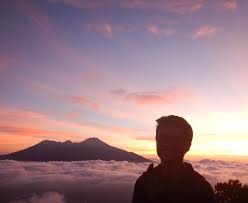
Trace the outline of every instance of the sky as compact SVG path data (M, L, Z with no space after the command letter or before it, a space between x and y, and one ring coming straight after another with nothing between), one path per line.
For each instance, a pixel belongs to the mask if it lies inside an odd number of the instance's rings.
M146 156L155 156L155 137L156 119L164 115L176 115L184 117L192 126L194 133L193 141L189 155L213 156L217 155L242 156L248 155L248 127L247 123L248 111L247 102L248 56L247 35L248 3L244 0L121 0L6 0L1 2L0 11L0 154L13 152L35 144L46 139L50 140L79 142L90 137L97 137L111 145Z

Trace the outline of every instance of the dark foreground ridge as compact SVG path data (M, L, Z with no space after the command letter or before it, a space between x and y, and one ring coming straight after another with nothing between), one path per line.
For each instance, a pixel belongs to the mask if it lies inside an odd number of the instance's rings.
M121 161L140 162L149 162L151 161L143 157L132 152L128 152L124 150L111 146L97 138L93 137L78 143L74 143L70 141L60 142L45 140L35 145L25 149L12 153L4 155L0 155L0 160L7 159L22 161L70 161L91 160L95 160L99 159L108 161L109 160Z

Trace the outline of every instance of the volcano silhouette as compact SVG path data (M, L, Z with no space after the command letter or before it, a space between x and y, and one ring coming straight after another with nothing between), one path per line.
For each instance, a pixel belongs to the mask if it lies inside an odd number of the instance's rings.
M121 161L140 162L149 162L151 161L143 157L132 152L128 152L124 150L111 146L97 138L93 137L78 143L74 143L70 141L60 142L45 140L35 145L19 151L12 153L4 155L0 155L0 159L8 159L22 161L70 161L91 160L95 160L99 159L108 161L109 160Z

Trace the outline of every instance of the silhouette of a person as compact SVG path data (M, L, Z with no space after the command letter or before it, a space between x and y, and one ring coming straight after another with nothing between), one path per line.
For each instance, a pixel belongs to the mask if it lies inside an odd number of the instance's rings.
M206 203L216 203L213 190L210 184L206 181L204 177L194 170L190 163L184 162L184 154L189 151L193 135L193 131L190 125L184 118L172 115L166 116L157 119L156 138L157 153L162 162L154 168L152 163L148 168L138 179L135 184L132 203Z

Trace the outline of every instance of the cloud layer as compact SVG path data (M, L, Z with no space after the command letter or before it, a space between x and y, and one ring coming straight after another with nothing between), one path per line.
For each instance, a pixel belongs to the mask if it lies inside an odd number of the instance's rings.
M55 202L59 203L66 202L74 202L78 200L92 203L97 202L106 202L110 203L119 202L131 202L134 184L137 178L145 171L149 164L147 163L133 163L125 161L121 162L113 161L103 161L99 160L93 161L65 162L20 162L8 160L0 161L0 178L1 182L0 189L0 198L1 202L26 202L30 203L35 202ZM203 175L213 186L216 182L225 181L229 179L239 179L244 183L248 183L248 171L247 173L248 164L244 163L221 161L206 160L196 161L192 162L195 169Z
M40 195L34 194L30 197L30 198L22 200L12 201L9 203L50 203L48 202L57 203L65 203L65 201L64 196L56 192L48 192Z
M196 95L193 91L180 88L171 88L164 91L162 92L158 91L128 92L127 90L123 89L115 89L110 91L111 95L124 101L131 102L132 102L138 105L156 105L169 104L177 102L177 101L186 100L189 98L192 98Z

